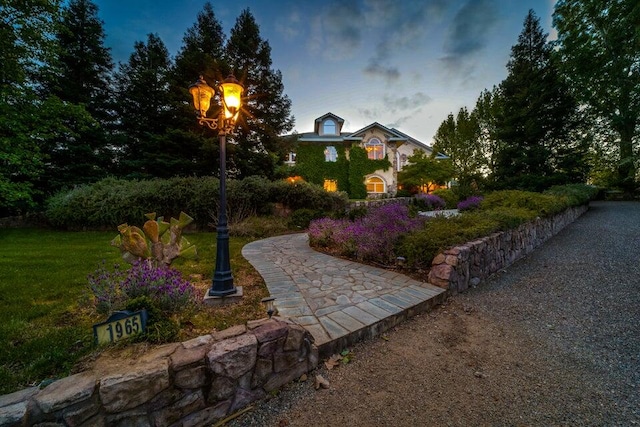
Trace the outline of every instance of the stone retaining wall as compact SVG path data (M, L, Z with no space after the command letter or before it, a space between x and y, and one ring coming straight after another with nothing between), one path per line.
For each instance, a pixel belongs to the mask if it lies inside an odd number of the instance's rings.
M454 294L476 286L489 276L508 266L529 253L553 236L588 210L588 204L578 207L570 208L562 213L549 218L537 219L530 223L524 224L513 230L497 233L447 250L437 255L432 262L432 267L428 276L428 283L447 289Z
M264 397L270 392L316 368L318 363L318 349L313 343L313 337L301 327L285 319L275 319L251 322L209 335L199 337L186 342L164 345L138 358L98 363L92 370L60 379L41 389L34 387L0 397L0 426L126 426L198 426L209 425Z

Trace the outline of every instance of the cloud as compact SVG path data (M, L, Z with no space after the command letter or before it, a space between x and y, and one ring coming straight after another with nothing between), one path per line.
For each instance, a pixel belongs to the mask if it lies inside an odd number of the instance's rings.
M489 32L497 24L498 20L497 15L498 11L494 0L469 0L458 10L448 31L444 43L444 50L448 57L463 57L481 51L486 45Z
M401 74L398 67L383 66L398 55L423 44L432 23L442 18L447 4L446 0L416 0L399 2L395 0L364 0L364 21L370 32L374 37L374 53L369 60L369 64L362 70L367 76L381 77L388 81L397 80Z
M396 81L400 78L400 73L397 67L384 66L379 63L381 61L371 61L369 65L364 69L364 74L374 77L378 76L384 78L387 82L391 82Z
M499 12L494 0L467 0L455 15L453 20L446 33L443 48L445 56L440 58L445 74L453 74L466 80L472 76L476 67L476 54L480 53L486 47L489 35L499 22Z
M384 105L390 112L395 113L399 111L415 111L432 101L432 98L423 92L418 92L408 97L406 96L400 97L385 95L383 98Z
M299 36L300 32L300 27L302 20L300 14L297 10L292 10L286 17L278 20L275 25L275 29L285 40L289 41L294 40Z
M362 12L357 2L348 1L350 2L333 2L328 4L312 21L310 38L308 44L310 50L328 60L339 60L352 58L361 44L362 37L360 24Z
M428 95L422 92L417 92L410 96L403 96L399 97L394 95L384 95L378 105L371 107L358 109L359 114L368 120L373 121L378 121L382 117L390 115L394 116L391 123L388 127L398 127L405 122L421 112L424 106L432 102L432 98Z

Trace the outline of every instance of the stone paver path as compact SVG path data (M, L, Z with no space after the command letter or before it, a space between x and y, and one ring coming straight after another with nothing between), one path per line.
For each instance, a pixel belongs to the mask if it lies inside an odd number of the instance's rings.
M321 353L325 355L365 338L377 335L404 319L443 301L446 290L413 279L400 273L329 256L310 249L306 233L274 237L250 243L243 248L242 254L256 269L264 279L271 296L276 298L275 305L280 316L288 317L304 327L313 335Z

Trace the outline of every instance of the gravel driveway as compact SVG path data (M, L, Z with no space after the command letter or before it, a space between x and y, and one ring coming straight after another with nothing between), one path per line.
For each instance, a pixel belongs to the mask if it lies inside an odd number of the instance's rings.
M351 349L354 357L351 363L329 370L324 367L312 373L307 381L296 382L230 423L235 426L625 426L640 425L640 202L592 202L590 210L532 254L474 289L454 297L433 312L413 318L383 336L357 345ZM314 390L312 379L317 373L330 381L329 389Z

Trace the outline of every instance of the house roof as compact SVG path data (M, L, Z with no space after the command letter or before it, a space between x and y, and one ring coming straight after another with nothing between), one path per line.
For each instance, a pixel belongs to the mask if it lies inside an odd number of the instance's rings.
M307 132L298 134L298 141L303 142L330 143L341 143L347 141L362 141L366 132L374 128L377 128L383 131L388 141L395 142L406 142L433 153L433 148L426 144L394 128L389 128L377 122L372 123L352 133L346 132L342 132L338 135L319 135L319 127L322 122L328 118L331 118L337 121L341 127L345 120L334 114L329 112L316 119L314 125L314 132ZM445 159L449 157L441 153L437 153L436 159Z

